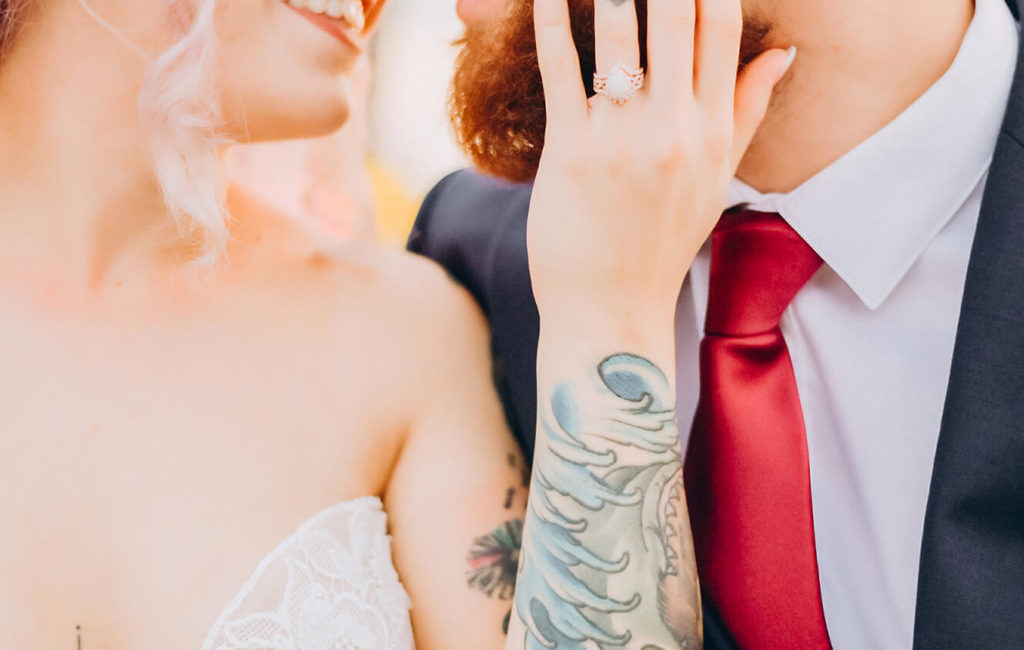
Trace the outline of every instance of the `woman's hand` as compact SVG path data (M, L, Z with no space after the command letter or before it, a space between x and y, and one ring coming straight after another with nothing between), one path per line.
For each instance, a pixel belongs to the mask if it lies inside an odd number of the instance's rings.
M571 314L588 322L620 315L638 322L652 318L669 323L686 272L723 210L729 181L766 111L773 87L789 67L794 51L768 50L737 74L742 18L740 0L648 0L648 68L644 89L621 106L603 95L587 99L571 34L566 0L535 0L535 16L538 56L544 83L548 123L546 141L533 194L528 225L529 258L534 290L542 316ZM634 0L595 0L596 70L607 73L619 62L635 69L640 63Z
M528 244L532 282L542 321L537 360L538 420L535 457L508 648L616 647L637 648L700 647L702 639L699 588L683 487L681 455L675 412L674 309L685 273L723 210L729 180L766 110L772 88L788 67L790 56L780 49L765 53L736 76L742 22L739 0L648 0L648 74L645 88L623 105L600 95L587 102L570 30L567 0L535 0L537 45L547 104L548 130L529 215ZM597 70L608 73L617 63L638 66L637 24L633 0L595 0Z

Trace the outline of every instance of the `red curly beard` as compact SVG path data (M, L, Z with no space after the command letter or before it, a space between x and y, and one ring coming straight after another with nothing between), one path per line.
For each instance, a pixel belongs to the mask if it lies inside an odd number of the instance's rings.
M511 0L505 19L468 26L457 61L450 100L450 112L458 141L478 168L490 174L517 182L531 181L535 175L543 146L546 120L543 90L537 59L533 22L533 0ZM592 94L592 78L595 71L593 15L593 0L568 0L574 38L579 55L581 72L588 94ZM767 21L745 18L740 57L740 69L766 49L771 27ZM646 68L646 0L636 0L640 39L641 66Z

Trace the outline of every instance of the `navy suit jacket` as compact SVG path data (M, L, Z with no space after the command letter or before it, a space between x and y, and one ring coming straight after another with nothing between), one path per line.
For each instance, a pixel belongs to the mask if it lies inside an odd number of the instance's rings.
M970 260L926 515L920 564L914 649L1024 649L1024 71L1022 47L1012 91L987 184ZM526 231L530 186L505 183L467 170L446 177L427 197L410 238L409 248L437 260L476 297L491 325L496 380L511 426L528 457L532 457L536 406L536 354L540 323L528 273ZM736 648L716 615L712 603L705 603L705 644L707 648ZM1007 0L1018 19L1024 0Z

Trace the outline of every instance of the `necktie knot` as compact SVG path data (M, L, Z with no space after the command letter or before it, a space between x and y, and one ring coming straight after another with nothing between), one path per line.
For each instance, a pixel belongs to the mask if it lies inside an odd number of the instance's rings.
M783 313L799 291L821 266L822 260L811 248L778 214L745 210L738 210L724 214L712 235L709 299L705 332L712 335L729 336L744 336L764 333L777 327Z

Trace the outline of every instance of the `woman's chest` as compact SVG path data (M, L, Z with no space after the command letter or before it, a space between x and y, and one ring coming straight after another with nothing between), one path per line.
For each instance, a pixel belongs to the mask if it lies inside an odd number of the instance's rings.
M53 341L40 337L0 345L0 470L5 486L0 498L0 648L76 647L79 625L84 648L197 647L216 618L263 557L308 518L340 500L381 493L398 444L393 425L374 408L358 382L322 370L323 359L303 358L245 340L213 341L206 347L170 336L162 347L153 341Z
M4 583L0 599L0 643L10 648L200 648L205 639L213 648L240 647L313 649L332 645L298 643L315 639L397 638L407 632L408 601L394 570L382 511L364 512L358 522L344 509L372 498L365 497L294 515L258 511L236 512L208 530L196 530L191 519L180 521L182 528L153 525L155 518L141 518L132 530L119 527L77 535L72 521L27 545L8 540L0 544ZM152 539L160 531L167 533L162 541ZM32 532L21 530L21 537L32 538Z

